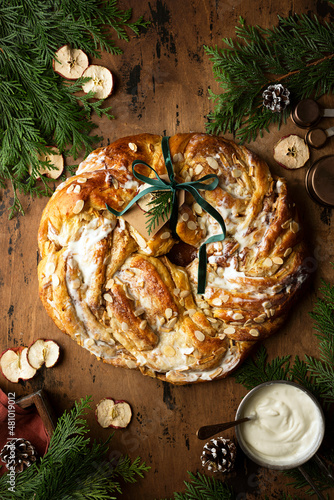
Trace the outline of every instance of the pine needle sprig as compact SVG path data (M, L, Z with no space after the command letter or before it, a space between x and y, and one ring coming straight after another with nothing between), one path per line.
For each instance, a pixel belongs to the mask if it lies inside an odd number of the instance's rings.
M303 465L303 467L314 483L319 491L323 491L330 488L333 488L333 482L331 478L321 469L315 459L311 459L310 461ZM284 474L292 480L286 484L289 486L293 486L297 490L301 489L305 490L302 492L311 497L314 493L314 491L304 477L297 468L285 471L284 470ZM326 456L332 461L334 457L332 453Z
M306 358L308 366L310 372L321 389L320 393L325 402L330 403L334 403L334 286L328 283L323 280L320 290L322 297L317 299L313 310L310 314L314 322L314 329L318 332L314 335L319 339L320 360L307 356Z
M209 97L214 103L215 108L208 115L207 131L211 133L231 132L242 142L249 142L257 137L257 134L269 129L269 124L275 124L279 127L285 122L290 112L289 108L282 113L274 113L264 107L262 93L271 84L280 83L289 89L292 104L303 98L312 96L317 99L323 94L334 90L334 67L333 63L334 51L334 23L321 22L316 16L296 15L285 18L278 16L279 25L268 30L257 26L247 26L242 18L236 29L236 40L229 38L222 38L227 48L222 48L205 46L205 50L213 64L213 73L222 90L222 94L215 94L209 88Z
M303 386L311 392L319 401L322 397L322 390L314 376L310 372L310 367L309 360L306 356L306 361L301 360L298 356L296 356L293 364L290 371L288 380L290 379L299 384Z
M262 344L257 352L256 357L248 359L240 369L236 372L235 376L236 382L241 384L249 390L262 383L273 380L290 380L290 356L276 357L270 362L267 361L268 356L265 348Z
M107 460L110 439L102 443L93 442L85 436L89 430L86 421L83 417L86 410L90 409L91 398L88 397L79 401L70 412L65 412L60 418L49 445L48 451L42 459L15 477L15 493L9 491L6 474L0 478L0 496L2 500L46 500L68 500L76 498L91 500L106 500L115 499L114 492L122 493L118 477L130 482L135 482L137 477L142 477L149 468L138 457L133 461L127 457L121 457L119 463L116 467Z
M152 200L147 204L152 206L146 214L147 219L146 222L146 227L149 235L152 233L161 220L162 222L169 220L172 209L173 194L171 190L165 191L157 191L152 194Z
M207 476L198 472L195 474L188 472L191 482L184 481L186 488L185 493L174 493L174 500L233 500L235 496L231 487L225 483L212 477Z
M83 50L89 55L100 58L102 50L115 54L122 52L113 39L113 33L120 39L129 40L129 29L136 36L148 23L141 18L131 22L132 11L119 9L116 0L108 0L102 3L98 0L4 0L2 4L0 26L0 186L6 186L9 180L14 192L13 204L10 209L10 216L23 209L17 193L39 196L49 195L54 183L53 179L43 179L42 186L35 184L42 166L38 158L42 154L47 152L46 146L53 146L66 155L71 155L75 159L83 150L86 156L102 138L91 133L96 126L91 119L92 113L112 119L111 107L104 107L103 100L92 100L95 94L77 95L86 79L80 79L74 83L69 83L53 71L52 64L55 52L66 43Z
M135 483L137 480L137 476L144 478L144 472L147 472L150 468L145 463L141 463L140 457L138 457L133 461L126 455L120 459L116 465L113 470L113 474L122 478L125 482L130 483Z

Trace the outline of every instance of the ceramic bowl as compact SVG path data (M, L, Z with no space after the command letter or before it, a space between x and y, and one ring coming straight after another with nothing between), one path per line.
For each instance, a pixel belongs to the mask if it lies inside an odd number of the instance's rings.
M247 422L239 425L235 429L237 439L240 446L243 451L251 460L259 465L272 469L280 470L291 469L300 466L308 461L317 451L320 446L324 436L325 426L325 421L323 411L315 397L305 388L295 383L282 380L278 381L272 381L261 384L252 389L242 400L237 410L235 419L239 419L248 415L244 415L244 410L245 406L254 395L265 387L276 384L286 384L297 388L305 393L312 401L318 409L320 414L321 419L319 435L308 452L303 458L293 463L289 462L287 465L277 464L272 464L263 460L252 452L252 451L244 441L242 433L242 426L247 425Z

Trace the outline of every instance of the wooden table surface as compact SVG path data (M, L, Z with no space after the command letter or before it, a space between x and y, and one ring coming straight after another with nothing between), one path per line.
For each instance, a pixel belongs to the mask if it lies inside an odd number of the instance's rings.
M6 391L14 391L18 397L42 388L46 390L57 416L73 405L74 400L92 394L94 406L101 398L108 396L129 401L135 414L128 429L115 431L112 449L134 457L139 455L152 467L144 480L124 488L123 499L148 500L170 497L174 491L184 491L183 481L188 479L186 471L203 471L199 459L203 444L194 436L198 426L233 419L238 405L246 390L231 378L210 383L177 387L143 376L139 372L114 368L104 364L60 332L47 315L38 296L37 267L38 260L37 234L40 217L47 200L22 199L27 214L8 221L8 209L12 201L12 194L9 188L1 193L0 207L1 223L1 266L0 270L1 336L1 350L10 346L27 345L39 337L55 339L60 345L62 353L60 361L53 369L42 369L32 381L10 384L0 375L0 387ZM267 27L277 24L277 14L284 16L295 13L316 13L333 21L334 9L325 2L310 0L257 0L149 0L123 0L118 3L123 8L133 7L134 17L141 15L152 22L146 33L120 44L125 54L118 56L103 54L102 63L114 73L116 81L115 90L107 103L113 107L115 121L94 117L100 134L104 137L103 145L125 135L146 132L172 135L179 132L205 131L206 116L214 106L208 98L208 87L218 93L218 86L214 80L211 62L204 52L203 44L222 46L221 37L232 37L240 14L249 23ZM331 210L316 205L308 196L304 187L305 168L297 171L286 171L273 162L272 151L274 143L282 136L292 132L302 134L290 120L280 131L273 129L247 146L267 160L273 172L286 176L289 186L300 209L312 253L313 279L310 289L294 308L287 322L276 335L264 343L271 357L278 355L317 355L317 344L309 317L321 278L333 279L333 227L331 223ZM232 474L231 481L239 498L282 498L282 491L304 495L286 487L287 479L279 473L260 468L247 462L241 471ZM88 416L92 437L106 439L110 430L100 429L91 411ZM333 140L321 151L312 151L312 161L334 150ZM334 106L334 97L324 96L320 104ZM227 437L233 437L234 430L223 433ZM328 120L321 123L325 127L334 124Z

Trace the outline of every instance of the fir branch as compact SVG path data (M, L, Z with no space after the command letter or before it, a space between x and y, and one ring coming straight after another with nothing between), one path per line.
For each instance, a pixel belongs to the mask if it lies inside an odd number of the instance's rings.
M306 359L308 366L309 371L314 379L319 388L319 396L323 399L325 403L334 403L334 366L322 362L312 357L306 356Z
M264 346L262 344L257 352L255 357L247 360L240 369L236 372L235 376L236 382L241 384L249 390L262 383L273 380L290 380L290 356L276 357L270 362L267 361L267 352Z
M75 403L73 410L65 413L59 419L47 452L42 459L15 477L15 494L8 490L7 475L0 477L0 496L2 500L46 500L68 500L73 499L102 500L115 499L114 492L122 493L117 477L129 482L136 482L136 476L143 477L143 473L150 469L137 457L133 462L127 457L121 457L118 465L114 467L106 458L108 451L109 440L103 443L91 442L89 438L85 437L89 430L85 419L83 419L84 412L90 408L90 396Z
M253 140L273 123L279 127L287 118L289 109L282 114L272 112L262 106L262 93L270 84L281 83L290 90L292 104L300 99L312 96L318 99L322 94L333 91L334 85L334 67L333 63L334 51L334 25L330 23L321 23L316 16L297 15L292 17L283 18L278 15L279 25L270 29L264 29L258 26L246 26L244 20L240 17L240 24L236 28L236 41L224 37L223 41L228 48L209 47L205 45L205 51L212 60L214 76L222 89L222 94L215 94L209 90L209 97L215 102L215 110L208 115L207 131L211 133L232 132L243 142Z
M321 491L328 489L333 487L333 482L323 470L319 466L315 459L312 459L302 466L308 474L312 479L317 488ZM284 472L285 475L292 480L286 484L292 486L296 489L304 489L305 494L310 496L314 495L314 491L301 473L298 469L292 469ZM327 457L334 458L333 452Z
M317 299L313 310L310 315L314 321L314 328L317 332L315 335L319 340L320 360L307 356L306 358L309 370L319 387L320 395L326 403L334 403L334 286L328 283L323 280L320 290L322 297Z
M130 458L126 455L120 459L115 467L113 472L115 476L119 476L126 482L131 483L135 483L137 480L136 475L137 475L143 478L144 476L144 472L146 472L151 468L140 462L140 457L137 457L132 463Z
M88 55L99 57L102 50L116 54L122 53L111 36L115 33L119 39L129 40L128 30L136 35L148 24L141 18L131 22L132 9L124 10L117 8L117 0L108 0L102 3L98 0L3 0L1 5L0 38L0 183L3 188L10 181L14 192L14 202L10 210L11 215L23 209L18 197L18 193L42 196L50 194L49 184L54 180L44 180L42 189L35 181L42 166L37 157L44 152L47 145L56 147L62 153L71 155L75 159L83 150L86 156L102 138L91 133L96 126L91 120L91 114L95 113L100 117L105 114L111 120L110 107L103 107L103 101L92 100L93 92L82 96L77 94L86 79L80 79L74 83L69 83L53 71L52 64L55 52L65 44L84 50ZM29 166L33 174L29 178Z
M316 378L310 372L310 365L307 356L305 361L300 360L298 356L296 356L293 364L290 371L290 378L295 382L303 386L311 392L316 398L321 399L322 397L322 392L321 388L317 382Z
M169 190L167 191L157 191L152 194L152 200L147 204L152 206L146 214L145 214L147 218L146 222L146 226L149 236L151 233L159 223L162 219L163 222L169 220L172 209L173 193Z

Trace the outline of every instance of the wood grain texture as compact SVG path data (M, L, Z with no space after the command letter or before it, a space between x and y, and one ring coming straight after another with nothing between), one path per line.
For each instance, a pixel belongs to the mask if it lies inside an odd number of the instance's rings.
M5 391L15 391L18 397L44 388L57 415L72 407L74 400L91 393L94 404L104 397L127 400L133 408L133 420L127 429L116 431L112 441L111 456L126 452L133 458L139 454L152 468L145 479L124 488L123 500L150 500L172 496L172 492L184 490L183 480L187 480L187 470L203 472L199 458L204 444L196 436L196 430L202 425L232 420L245 389L235 383L233 378L200 385L175 387L163 382L144 377L139 373L111 367L100 362L58 330L46 313L38 297L37 266L37 229L46 200L22 200L27 214L8 222L8 211L12 196L9 189L1 192L0 206L1 232L0 300L1 306L0 339L2 351L10 346L27 345L39 337L53 339L61 345L61 358L55 367L41 370L31 381L12 384L0 376L0 386ZM234 36L234 28L241 14L248 23L268 27L277 23L277 15L314 12L333 20L334 10L325 2L313 0L282 0L278 3L270 0L188 0L184 2L177 0L120 0L119 5L123 8L133 7L134 16L143 15L152 22L146 33L131 39L130 43L120 42L125 54L118 56L103 54L103 59L90 62L104 64L114 73L116 82L115 91L106 104L111 105L116 119L110 122L104 117L96 120L98 133L104 136L102 146L123 136L145 132L170 135L192 131L205 132L206 115L214 107L208 98L208 87L215 92L220 91L214 80L211 63L204 53L203 44L222 46L221 37ZM267 161L273 173L285 175L304 222L311 252L312 283L278 334L264 342L270 357L278 355L317 355L317 344L308 314L313 305L321 278L333 280L333 271L329 263L334 260L334 245L332 211L316 205L308 196L304 187L305 168L295 172L282 170L273 160L272 147L280 137L292 132L304 135L290 120L280 131L273 129L247 146ZM281 498L283 491L302 496L286 486L287 480L281 474L252 465L239 456L237 470L230 477L239 499ZM92 437L106 439L110 430L99 428L92 411L87 415ZM312 161L334 151L334 138L321 150L312 152ZM334 107L334 97L326 96L320 100L321 104ZM325 128L333 124L329 118L320 123ZM224 433L225 437L234 437L233 429Z

